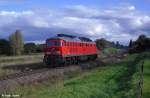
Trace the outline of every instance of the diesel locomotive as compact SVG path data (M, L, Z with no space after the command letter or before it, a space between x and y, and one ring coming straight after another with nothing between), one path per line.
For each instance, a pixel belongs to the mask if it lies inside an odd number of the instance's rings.
M89 39L90 38L83 37L79 37L71 35L61 34L57 34L57 36L56 37L48 38L46 41L46 42L44 50L44 62L48 65L54 66L62 64L71 64L75 63L76 64L83 61L90 60L95 60L97 57L97 52L96 43Z

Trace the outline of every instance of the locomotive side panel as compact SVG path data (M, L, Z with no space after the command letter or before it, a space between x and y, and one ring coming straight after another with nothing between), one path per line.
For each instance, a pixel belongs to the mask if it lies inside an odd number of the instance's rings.
M86 43L72 42L64 42L64 44L62 44L62 52L63 56L75 56L86 55L97 54L97 52L95 51L97 51L96 47L94 43Z

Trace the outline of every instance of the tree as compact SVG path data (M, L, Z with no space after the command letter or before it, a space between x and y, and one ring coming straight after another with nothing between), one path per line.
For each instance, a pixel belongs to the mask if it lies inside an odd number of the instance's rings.
M39 44L37 45L36 46L36 53L41 53L43 51L44 45L45 44Z
M117 40L116 44L115 42L111 42L103 38L99 39L98 40L97 38L96 43L98 49L102 49L111 47L118 48L126 48L126 46L121 45Z
M15 37L15 35L13 34L9 36L9 39L11 50L10 50L13 55L17 54L16 53L15 42L16 42Z
M10 41L10 43L12 50L13 55L21 55L23 51L23 42L21 32L20 30L16 30L16 32L14 34L10 35L9 39Z
M133 41L131 39L128 46L130 49L133 45Z
M24 52L27 53L35 53L36 51L36 47L35 43L26 43L24 46Z
M149 38L144 35L140 35L136 42L135 42L137 46L138 47L136 47L138 51L144 51L150 49L150 38Z
M146 51L150 51L150 38L149 38L144 35L140 35L136 41L134 41L132 46L130 50L128 51L131 53L141 52Z
M99 39L97 39L96 42L97 48L100 49L104 49L107 45L108 42L103 38Z
M0 54L5 55L10 55L11 53L10 49L10 45L9 41L8 41L4 39L0 39Z
M116 47L119 48L120 46L120 44L118 40L116 43Z
M113 47L115 47L115 42L113 40L111 43L112 48Z

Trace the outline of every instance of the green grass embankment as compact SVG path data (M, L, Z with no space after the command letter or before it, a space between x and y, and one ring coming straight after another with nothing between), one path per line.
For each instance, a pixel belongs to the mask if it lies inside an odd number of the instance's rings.
M136 98L136 94L138 79L139 62L144 58L139 56L141 55L135 54L137 55L129 55L126 59L119 63L111 64L98 68L89 72L84 73L79 76L73 78L68 80L60 81L56 81L56 83L52 83L38 84L32 86L28 86L24 87L21 89L16 91L16 93L23 94L24 97L22 98ZM144 81L147 81L147 86L149 85L148 78ZM145 86L145 91L149 90L150 89ZM145 97L143 98L147 98L149 97ZM144 64L147 64L148 67L148 64L146 63ZM149 60L145 61L147 62Z
M125 68L121 66L111 67L113 66L107 66L109 67L98 68L97 70L93 70L93 71L88 73L84 73L84 74L77 77L69 80L65 80L64 82L59 82L55 84L51 85L53 84L36 85L34 86L26 87L18 92L19 93L24 95L25 97L23 98L110 98L110 96L113 96L114 90L115 88L116 90L116 83L115 79L122 74L123 70L125 70Z
M131 83L132 83L132 90L135 90L137 95L137 91L139 93L141 93L136 90L139 90L140 86L137 85L139 85L139 81L142 80L143 80L143 85L141 86L142 88L142 98L150 98L150 53L146 52L144 53L138 54L137 60L139 60L139 62L137 62L137 65L135 74L133 75ZM143 69L144 67L143 72L142 74L142 64L144 60Z
M100 50L99 53L98 57L99 55L99 58L104 58L111 55L115 55L121 50L116 48L110 47L108 48L103 49L105 50Z
M150 98L150 56L149 54L149 58L146 58L144 64L144 70L143 79L144 77L143 86L143 97L141 98Z

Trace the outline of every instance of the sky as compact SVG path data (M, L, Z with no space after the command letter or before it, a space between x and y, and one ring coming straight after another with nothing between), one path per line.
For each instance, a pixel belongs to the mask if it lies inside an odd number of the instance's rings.
M21 30L25 42L30 42L43 43L45 39L54 36L59 33L70 34L80 36L85 36L90 38L94 40L100 38L104 38L114 42L118 41L123 44L128 44L129 40L136 40L140 34L144 34L150 37L150 0L0 0L0 38L8 38L9 35L15 32L16 28L17 29Z

